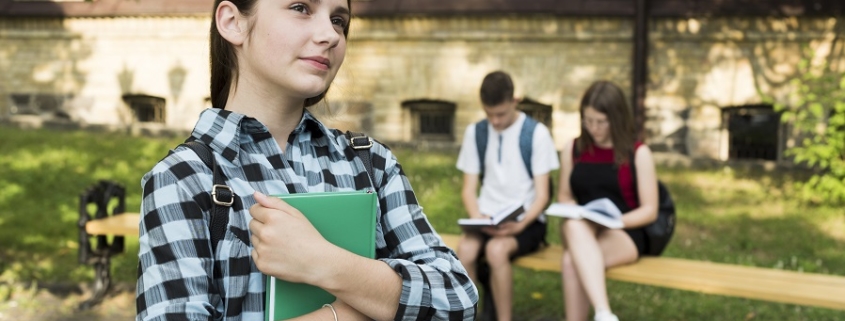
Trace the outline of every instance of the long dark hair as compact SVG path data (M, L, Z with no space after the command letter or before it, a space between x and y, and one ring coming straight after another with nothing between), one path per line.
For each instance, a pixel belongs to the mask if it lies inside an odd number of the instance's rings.
M580 105L580 114L582 121L584 117L584 110L589 107L607 116L608 124L613 144L615 163L621 165L629 162L629 156L633 153L636 140L636 133L633 113L626 100L623 92L619 87L608 81L596 81L589 87L582 98ZM578 151L592 152L595 142L582 122L581 134L576 142Z
M233 84L237 82L238 74L238 66L234 48L231 44L219 34L216 25L216 9L222 1L228 1L234 4L238 9L242 15L249 16L253 14L253 10L258 0L215 0L210 30L210 94L212 107L224 109ZM322 100L325 96L328 89L317 96L306 99L303 107L308 107L313 105ZM343 31L344 38L348 35L349 27L348 22ZM351 0L346 1L351 11Z

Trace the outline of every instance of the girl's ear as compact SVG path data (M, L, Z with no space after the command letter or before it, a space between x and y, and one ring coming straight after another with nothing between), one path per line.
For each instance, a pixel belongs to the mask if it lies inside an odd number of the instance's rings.
M216 27L220 35L235 46L241 46L247 37L247 19L241 15L238 8L231 1L221 1L215 12Z

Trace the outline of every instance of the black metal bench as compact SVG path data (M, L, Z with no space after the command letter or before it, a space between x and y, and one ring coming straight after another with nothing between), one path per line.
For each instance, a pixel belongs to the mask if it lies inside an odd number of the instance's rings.
M121 231L112 230L108 223L127 218L132 222L133 218L128 216L123 217L125 210L125 189L120 183L103 180L85 190L80 196L78 228L79 232L79 251L78 256L80 264L93 265L95 272L92 297L79 305L79 309L83 310L88 309L101 302L104 298L111 285L110 260L112 256L124 252L124 237L127 233L125 228ZM134 218L134 235L137 234L138 219L137 214ZM113 237L109 243L109 236ZM88 211L93 209L93 213Z

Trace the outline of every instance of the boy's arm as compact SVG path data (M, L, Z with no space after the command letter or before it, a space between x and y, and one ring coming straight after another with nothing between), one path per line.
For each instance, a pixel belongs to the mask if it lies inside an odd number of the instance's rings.
M548 201L548 190L549 172L541 175L535 175L534 179L534 185L537 195L532 203L526 210L525 215L521 221L508 221L500 223L496 228L484 228L483 231L492 236L511 236L520 234L526 228L536 220L545 208Z
M520 221L523 225L520 231L532 223L544 211L549 200L549 177L550 173L546 173L541 175L535 175L533 180L536 196L530 207L526 209L526 214L522 221Z
M479 211L477 191L478 189L479 178L479 174L471 174L465 173L463 178L462 199L466 212L470 218L482 218L486 215Z

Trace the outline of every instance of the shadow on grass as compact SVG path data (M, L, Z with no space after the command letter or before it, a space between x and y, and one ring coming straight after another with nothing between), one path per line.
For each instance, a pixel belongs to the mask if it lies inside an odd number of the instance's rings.
M111 179L127 187L126 206L127 211L137 211L139 207L141 176L166 154L171 142L166 140L151 140L112 134L106 139L101 139L102 133L69 132L41 130L27 131L0 127L0 136L11 138L0 141L0 148L3 152L0 162L0 252L0 281L60 284L86 282L93 279L92 268L78 264L78 218L79 196L85 189L100 179ZM113 259L113 273L118 281L132 281L137 262L137 239L129 239L126 245L127 252Z
M665 252L667 256L734 264L845 276L845 256L838 249L845 248L845 240L830 236L819 228L824 219L842 215L841 209L800 204L791 200L789 190L805 173L790 171L770 171L752 167L703 169L659 168L659 174L669 187L678 207L678 227L672 242ZM608 291L613 308L623 319L636 320L845 320L845 312L833 310L712 295L613 281L608 281ZM454 221L464 216L460 194L461 174L454 166L455 155L435 154L433 158L415 156L398 151L399 158L408 174L428 217L438 232L454 234L461 233ZM561 320L564 314L560 274L516 268L514 278L514 311L516 320ZM549 242L560 244L557 226L559 220L551 218L547 238Z

